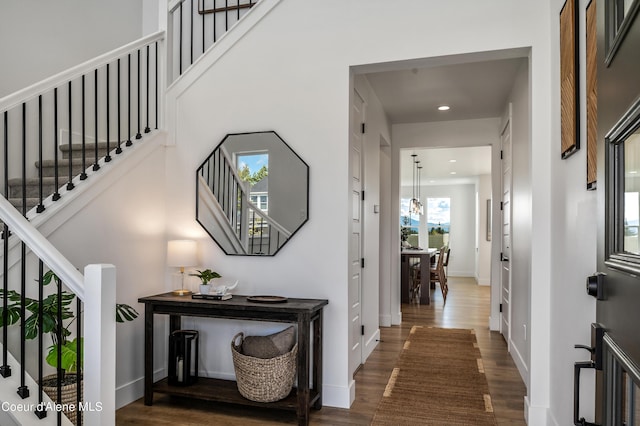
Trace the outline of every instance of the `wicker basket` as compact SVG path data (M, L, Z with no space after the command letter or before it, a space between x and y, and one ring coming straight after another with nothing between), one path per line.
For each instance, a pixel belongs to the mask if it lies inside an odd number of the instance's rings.
M61 399L60 404L63 404L64 409L62 411L65 416L76 426L78 419L78 404L76 399L77 395L77 382L61 387ZM57 386L43 386L43 390L55 403L57 400ZM49 380L55 380L58 376L55 374L43 377L43 383L45 383ZM83 393L83 381L80 379L81 389L81 396ZM70 404L73 404L75 410L69 410ZM75 376L75 374L66 373L66 376Z
M248 356L241 353L242 343L244 339L244 333L238 333L233 339L231 343L232 354L238 389L241 395L250 400L258 402L273 402L286 398L291 391L296 373L296 366L297 344L288 353L272 358L264 359ZM235 345L239 337L240 343Z

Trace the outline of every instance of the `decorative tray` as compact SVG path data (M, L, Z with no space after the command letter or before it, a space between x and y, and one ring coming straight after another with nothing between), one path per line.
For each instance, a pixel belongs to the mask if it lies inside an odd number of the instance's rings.
M282 303L287 302L288 298L280 296L260 295L256 295L258 296L249 296L247 297L247 301L260 303Z

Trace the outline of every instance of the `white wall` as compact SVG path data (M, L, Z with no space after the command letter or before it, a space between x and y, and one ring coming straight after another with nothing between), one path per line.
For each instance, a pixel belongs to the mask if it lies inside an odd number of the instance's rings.
M532 175L541 188L534 190L533 200L538 202L533 225L537 230L531 254L538 263L532 274L538 283L532 298L535 302L549 300L549 176L541 170L548 165L549 121L548 106L550 101L548 51L550 45L548 4L497 0L479 3L468 0L461 2L407 1L407 9L385 1L353 1L348 3L332 0L314 3L282 1L223 56L208 55L216 60L215 67L205 57L194 70L207 72L196 82L188 78L173 85L167 107L170 133L176 145L175 154L167 157L167 194L173 201L168 211L169 234L179 234L193 227L194 184L193 173L213 144L228 132L274 129L309 163L311 171L311 219L277 257L264 259L224 257L213 243L204 241L208 262L232 277L241 279L241 291L248 293L259 291L294 296L327 298L325 344L332 349L325 352L324 372L326 405L349 405L347 362L347 316L348 164L349 66L531 46L536 53L532 68L532 82L536 88L532 112ZM531 396L529 416L536 419L548 408L548 320L540 322L537 346L541 352L539 381ZM208 359L208 369L230 372L231 365L223 359ZM494 121L491 131L493 138L481 144L495 143L498 131ZM222 342L233 335L232 327L222 327L225 331L221 336ZM456 27L456 36L442 39L441 34ZM260 78L256 78L255 67L260 69ZM323 252L321 259L311 253ZM437 38L439 43L424 43Z
M573 362L589 359L586 352L573 349L574 344L590 344L590 324L596 320L596 300L585 293L585 279L597 270L597 193L604 190L604 185L599 181L597 191L586 191L586 116L585 103L581 102L580 120L581 149L566 160L560 159L560 119L559 47L558 43L553 43L551 56L553 73L552 88L554 95L551 105L552 129L550 166L552 181L559 184L551 186L552 212L551 230L553 235L551 249L552 273L552 292L550 297L551 333L549 337L551 344L551 358L550 373L555 385L551 388L549 425L563 425L572 423L572 412L568 409L573 403ZM589 421L594 421L594 379L591 371L583 371L581 379L581 415ZM579 4L580 76L580 99L586 99L585 74L585 12L588 1L581 0ZM559 24L557 18L564 2L558 0L551 0L551 40L559 40Z
M142 0L58 0L53 2L34 0L7 0L0 3L0 40L0 57L2 57L2 79L0 79L0 98L33 84L41 80L141 37L142 33Z
M116 402L119 407L141 397L143 390L144 362L144 306L137 303L138 298L170 290L165 282L166 270L165 204L164 181L164 158L166 149L163 145L163 137L159 135L152 140L146 138L135 142L133 147L124 149L124 153L114 157L113 161L88 177L87 184L63 195L59 205L46 208L56 214L39 228L64 256L82 271L87 264L98 263L109 263L116 266L117 282L116 302L129 304L140 313L140 317L130 323L118 324L116 331L117 335L116 382L117 389ZM156 370L161 372L166 360L164 349L167 339L160 319L155 338L156 349L155 364ZM34 222L39 222L42 218L35 218Z
M491 214L491 211L487 211L487 200L492 200L491 182L492 184L491 175L482 175L478 177L477 192L478 207L477 214L477 259L475 277L479 285L490 285L491 275L491 241L487 241L487 214ZM499 232L495 237L499 239Z

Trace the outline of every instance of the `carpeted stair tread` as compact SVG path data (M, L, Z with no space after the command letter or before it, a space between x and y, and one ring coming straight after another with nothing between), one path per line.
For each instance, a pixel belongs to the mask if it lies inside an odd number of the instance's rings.
M8 180L9 192L9 198L21 198L23 193L23 182L21 178L13 178ZM26 190L26 194L28 198L35 197L39 197L40 193L40 178L27 178L24 186ZM43 198L56 191L56 186L55 177L43 177L42 180ZM58 180L58 187L63 186L68 180L61 176Z
M107 150L107 142L98 142L98 157L100 158L104 157L107 153L112 151L117 148L118 144L117 142L110 142ZM87 160L95 158L95 144L92 142L85 144L85 156ZM82 143L72 143L71 148L72 158L82 158ZM62 153L62 158L66 160L69 156L69 145L64 143L59 146L59 148ZM121 142L121 147L124 147L125 142Z

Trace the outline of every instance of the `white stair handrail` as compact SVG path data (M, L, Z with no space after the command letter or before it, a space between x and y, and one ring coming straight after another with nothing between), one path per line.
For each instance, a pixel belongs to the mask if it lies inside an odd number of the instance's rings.
M88 71L99 68L111 62L127 53L129 53L154 42L164 40L165 31L160 31L130 43L54 75L48 78L23 89L8 95L0 99L0 111L7 111L17 106L22 103L35 98L39 95L80 77Z
M27 219L23 217L7 199L0 195L0 219L7 224L11 232L27 245L35 255L43 261L49 268L53 270L66 286L84 302L85 296L84 276L55 248L56 247L43 236Z

